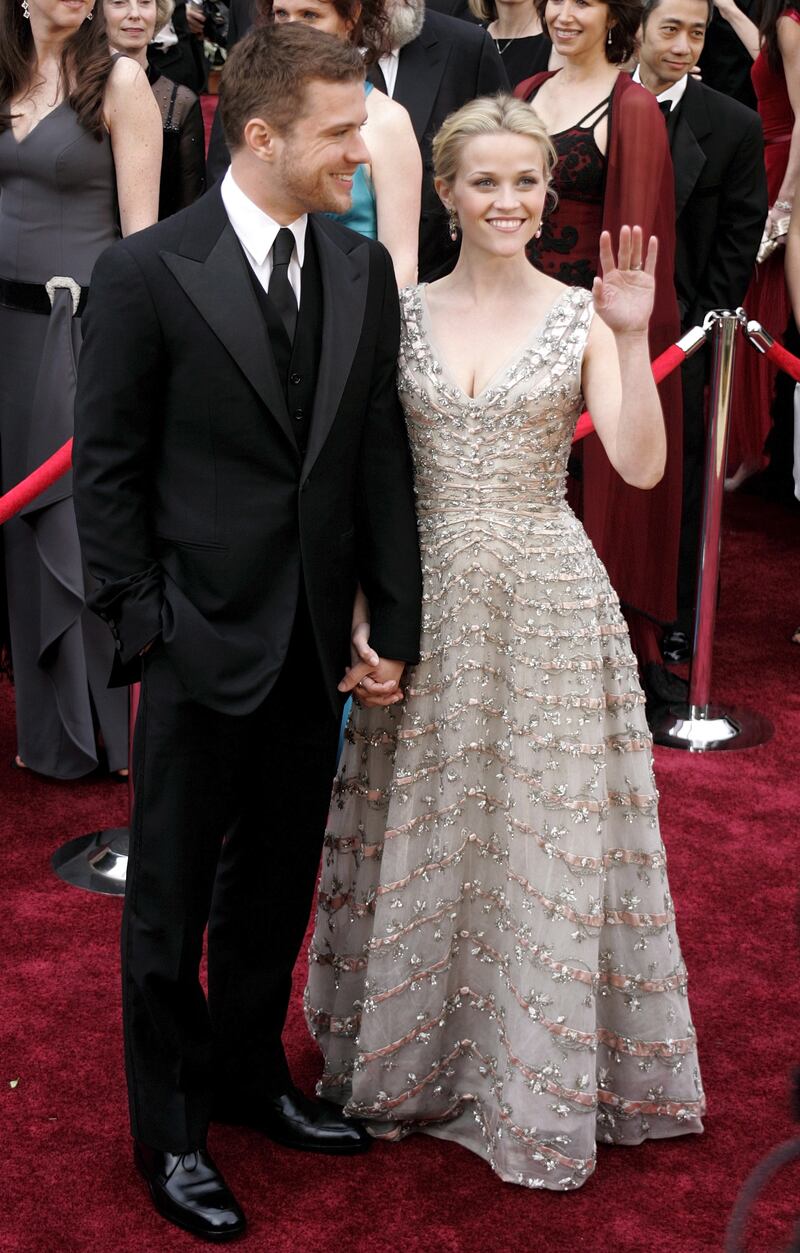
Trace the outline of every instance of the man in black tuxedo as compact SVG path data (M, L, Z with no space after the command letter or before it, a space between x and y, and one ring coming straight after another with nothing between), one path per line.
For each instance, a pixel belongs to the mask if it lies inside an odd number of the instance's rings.
M675 176L677 226L676 235L676 284L683 330L701 324L709 309L736 309L744 298L751 276L768 208L761 122L753 111L688 74L700 54L713 7L712 0L645 0L640 38L640 62L635 77L656 96L666 116ZM683 365L684 458L683 503L678 583L678 621L663 643L665 660L677 662L688 658L696 586L697 556L702 504L705 433L704 394L708 352L703 349Z
M220 109L234 159L224 182L184 212L111 248L96 266L86 313L76 408L75 503L86 561L101 585L93 603L117 637L116 682L143 678L134 754L135 803L123 930L123 998L126 1058L135 1158L161 1214L209 1240L241 1233L245 1218L204 1147L209 1119L246 1123L295 1148L346 1154L368 1147L364 1130L294 1089L281 1042L293 968L309 914L333 778L354 595L360 582L371 605L371 644L383 658L372 684L372 704L396 700L403 664L418 659L421 582L408 445L395 385L400 318L394 274L386 250L317 214L348 209L354 169L368 158L359 132L365 118L362 58L346 43L300 26L259 28L238 45L225 66ZM204 928L208 921L208 1004L198 978Z
M389 0L390 32L394 49L369 73L373 83L407 108L422 155L423 171L418 273L421 281L426 281L453 261L459 245L450 240L447 215L433 185L432 139L448 114L478 96L510 90L508 78L493 41L482 28L426 8L424 0ZM208 156L209 179L216 179L223 173L228 160L220 125L214 120ZM255 0L231 0L231 24L241 34L251 21Z

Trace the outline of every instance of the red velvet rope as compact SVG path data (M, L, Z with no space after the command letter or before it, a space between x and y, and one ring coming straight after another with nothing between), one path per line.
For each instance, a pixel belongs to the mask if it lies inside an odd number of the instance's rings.
M677 344L673 344L652 363L652 371L656 383L659 383L686 360L686 352ZM574 444L595 430L590 414L585 410L578 419L573 437Z
M0 526L16 514L67 472L71 468L72 438L55 453L29 475L0 498Z
M72 442L71 438L54 454L33 472L0 498L0 526L20 511L70 469L71 464ZM653 362L653 374L657 384L685 360L686 353L676 344L670 347ZM800 379L800 362L776 344L765 355L777 358L777 363L794 377ZM576 443L594 430L591 416L585 411L579 418L572 441ZM783 358L793 363L793 369L784 364Z
M779 368L788 374L796 381L800 383L800 360L787 351L783 346L774 340L771 345L767 348L764 355Z

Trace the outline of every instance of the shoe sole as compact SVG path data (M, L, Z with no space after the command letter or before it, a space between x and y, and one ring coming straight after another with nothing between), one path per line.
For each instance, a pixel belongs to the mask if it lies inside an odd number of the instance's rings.
M160 1204L160 1196L151 1180L136 1157L134 1159L136 1167L146 1184L153 1205L158 1214L171 1224L206 1242L217 1243L227 1242L241 1237L246 1231L246 1224L234 1231L208 1232L199 1231L188 1223L183 1221Z

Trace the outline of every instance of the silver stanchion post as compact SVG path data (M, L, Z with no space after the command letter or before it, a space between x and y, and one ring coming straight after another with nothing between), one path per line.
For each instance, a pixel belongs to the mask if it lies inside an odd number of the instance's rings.
M124 896L129 846L129 827L121 827L98 831L73 838L58 849L51 859L51 865L58 876L71 885L104 894ZM133 782L132 753L134 730L138 708L140 688L138 683L129 687L129 771L128 780L129 820L133 804Z
M712 330L712 374L706 456L705 487L698 573L693 649L687 704L673 705L655 717L653 728L654 741L660 745L697 752L748 748L766 742L774 732L770 721L753 710L721 706L711 702L711 681L721 542L721 524L736 341L743 319L742 312L717 311L710 315Z

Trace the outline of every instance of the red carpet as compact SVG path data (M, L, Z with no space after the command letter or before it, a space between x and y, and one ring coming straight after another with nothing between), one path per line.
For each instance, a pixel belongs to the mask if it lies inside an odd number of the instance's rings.
M214 1129L210 1142L251 1219L246 1248L281 1253L344 1249L351 1253L490 1253L495 1250L586 1250L595 1253L691 1253L722 1248L725 1221L745 1175L770 1147L793 1134L788 1097L789 1072L800 1060L796 902L799 858L797 761L800 709L796 678L800 649L787 641L800 620L800 513L746 498L729 501L714 693L718 699L752 704L773 719L777 734L768 746L742 754L700 757L658 751L657 764L664 830L709 1103L706 1136L625 1149L601 1148L597 1173L578 1194L536 1194L498 1182L485 1164L454 1145L417 1136L398 1146L379 1145L365 1158L339 1160L291 1154L244 1130ZM14 746L11 687L0 684L0 801L2 1061L0 1068L3 1161L0 1248L35 1253L161 1253L201 1247L156 1217L130 1164L120 1039L117 950L120 901L69 889L51 873L49 856L66 838L125 821L125 789L109 783L52 784L11 769ZM748 1250L786 1249L800 1204L800 1168L792 1167L775 1180L753 1216ZM311 1090L318 1061L295 1002L287 1044L299 1083Z

